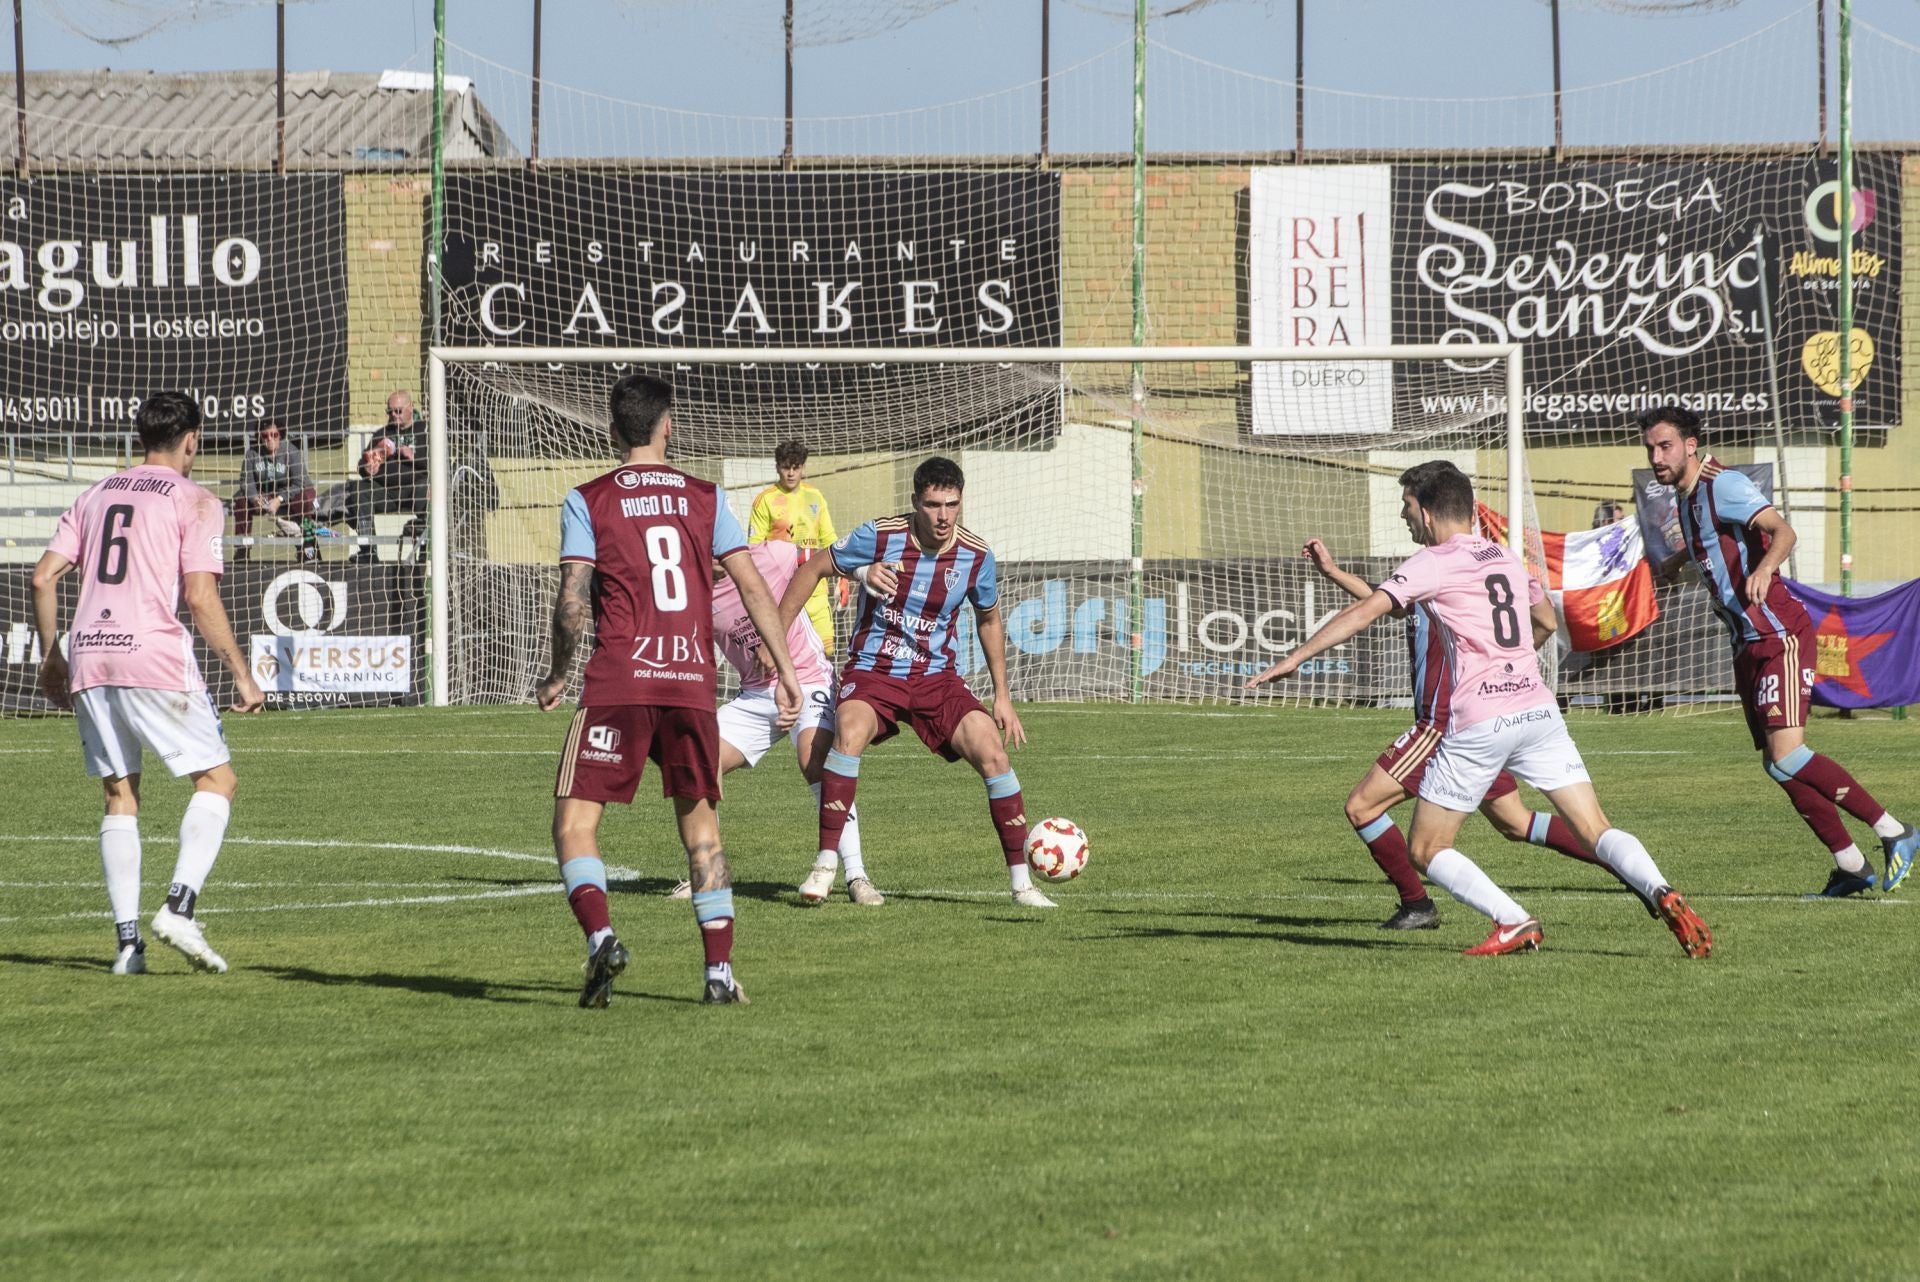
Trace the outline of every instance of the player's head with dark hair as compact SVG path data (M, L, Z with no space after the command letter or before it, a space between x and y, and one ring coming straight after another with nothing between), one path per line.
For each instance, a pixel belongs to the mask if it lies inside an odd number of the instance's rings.
M810 455L810 451L804 442L796 439L781 442L776 448L774 458L777 468L784 469L802 466L806 463Z
M964 487L964 476L958 464L947 458L935 456L926 460L917 467L913 476L913 520L915 537L925 546L944 547L956 536Z
M144 447L149 452L170 452L179 448L184 439L200 431L202 424L202 414L199 406L192 398L181 392L165 391L154 394L143 401L136 417L137 432Z
M672 403L672 387L664 380L647 374L630 374L617 381L610 393L611 429L617 441L628 449L651 444L659 425L667 419Z
M1675 402L1645 412L1636 420L1643 436L1662 424L1672 427L1681 439L1690 438L1703 447L1706 443L1705 432L1698 415Z
M1646 412L1638 420L1649 464L1660 484L1691 487L1700 467L1700 452L1706 441L1698 415L1677 404L1669 404Z
M945 457L935 456L926 460L917 467L913 475L913 495L917 502L926 491L932 488L941 488L964 492L965 483L964 474L957 463Z
M1472 481L1457 466L1447 460L1433 460L1408 469L1398 478L1404 493L1411 497L1419 506L1438 520L1471 524L1475 513Z

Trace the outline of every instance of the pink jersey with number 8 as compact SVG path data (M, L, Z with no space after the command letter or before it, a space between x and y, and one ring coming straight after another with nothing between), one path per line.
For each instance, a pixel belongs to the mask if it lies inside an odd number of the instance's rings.
M1460 730L1498 716L1553 703L1553 693L1543 680L1532 642L1531 605L1546 598L1544 590L1510 549L1475 535L1459 534L1436 546L1424 548L1405 561L1379 586L1402 608L1429 601L1436 632L1454 677L1450 718L1443 731Z

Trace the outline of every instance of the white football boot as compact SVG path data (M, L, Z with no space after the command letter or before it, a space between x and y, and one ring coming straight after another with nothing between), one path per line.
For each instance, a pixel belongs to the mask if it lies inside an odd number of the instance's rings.
M1030 886L1013 892L1011 896L1014 904L1031 908L1054 908L1058 905L1036 887Z
M146 972L144 947L129 943L121 947L110 969L110 973L116 975L125 975L142 974Z
M155 915L151 923L153 934L183 954L195 968L215 973L225 973L228 968L226 961L208 945L200 924L192 918L177 914L163 906Z
M810 904L819 904L829 897L838 869L836 864L816 864L798 888L801 899Z
M690 900L692 896L690 880L683 879L676 883L667 894L668 899L679 900Z

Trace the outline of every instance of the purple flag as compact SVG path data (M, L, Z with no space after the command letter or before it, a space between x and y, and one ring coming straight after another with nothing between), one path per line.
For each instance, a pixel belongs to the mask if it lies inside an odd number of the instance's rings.
M1839 598L1787 579L1790 588L1806 605L1815 630L1816 650L1813 701L1821 705L1846 708L1889 707L1920 703L1920 579L1873 597Z

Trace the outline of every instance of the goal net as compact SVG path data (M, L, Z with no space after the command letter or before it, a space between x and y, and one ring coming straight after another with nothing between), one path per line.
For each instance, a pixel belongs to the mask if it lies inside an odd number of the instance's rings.
M475 349L436 352L435 458L490 457L500 496L492 510L452 477L436 521L435 582L435 699L454 703L527 701L547 666L561 503L569 489L613 467L606 400L614 379L639 369L676 385L671 462L720 485L744 527L756 496L775 482L774 447L793 438L809 447L807 482L823 492L835 531L909 510L912 469L935 453L955 459L967 477L962 522L991 545L998 561L1012 691L1019 700L1241 701L1244 679L1275 661L1350 599L1300 557L1308 538L1322 539L1345 567L1375 583L1414 547L1400 519L1400 473L1417 461L1446 457L1479 479L1480 496L1517 531L1535 530L1505 390L1520 371L1514 348L1357 349L1336 362L1284 349L821 350L748 353L573 352ZM1263 699L1391 702L1408 696L1407 654L1400 628L1380 627L1336 650ZM986 680L978 639L966 625L958 635L961 672ZM857 600L839 599L835 634L847 637Z

